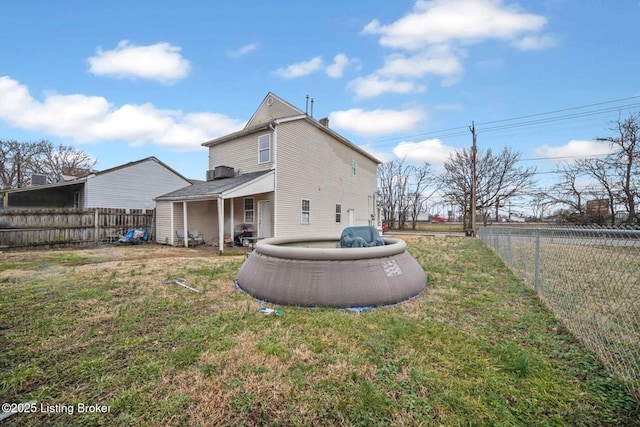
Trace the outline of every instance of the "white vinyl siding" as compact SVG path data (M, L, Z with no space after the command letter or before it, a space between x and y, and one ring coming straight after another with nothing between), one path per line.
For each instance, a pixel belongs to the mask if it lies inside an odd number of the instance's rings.
M172 232L171 211L172 207L171 202L159 201L156 205L156 216L155 220L156 232L156 242L163 244L175 244L175 231Z
M321 130L311 126L302 119L278 125L278 154L276 199L276 223L277 237L298 237L302 235L309 235L327 237L339 237L346 224L335 222L336 202L341 204L343 213L352 208L356 212L355 225L368 225L371 214L375 214L373 202L377 186L377 163L347 146ZM309 199L311 210L311 224L303 224L297 219L301 214L301 199ZM352 158L358 162L358 171L356 176L351 176Z
M271 123L274 119L299 115L300 111L296 108L286 102L271 94L269 94L251 118L247 124L247 128L266 123ZM268 101L270 95L273 102Z
M93 176L89 176L85 185L85 207L90 208L94 207L107 208L142 209L153 209L155 205L155 198L189 185L190 183L156 161L150 159L145 161Z
M257 153L257 145L256 141L259 135L264 135L264 131L261 133L253 133L231 141L227 141L213 146L209 148L209 169L213 169L219 165L226 165L234 168L236 172L243 173L247 173L268 170L272 168L272 159L265 163L259 163L259 153Z

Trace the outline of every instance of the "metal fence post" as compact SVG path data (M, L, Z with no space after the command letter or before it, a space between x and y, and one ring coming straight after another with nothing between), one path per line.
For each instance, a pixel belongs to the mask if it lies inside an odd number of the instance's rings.
M640 283L638 272L638 260L640 256L640 228L630 230L620 227L600 228L596 226L536 228L528 227L495 227L485 227L479 237L498 254L508 267L539 295L545 293L543 302L577 339L597 354L610 372L620 378L640 402L640 342L636 338L640 332L637 290ZM543 237L545 246L540 246Z
M540 263L540 229L536 227L535 236L536 239L535 244L535 255L534 278L534 289L537 294L539 291L539 285Z

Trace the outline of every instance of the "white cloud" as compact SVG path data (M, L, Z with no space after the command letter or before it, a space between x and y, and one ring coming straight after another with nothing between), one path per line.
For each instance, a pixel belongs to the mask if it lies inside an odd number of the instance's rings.
M357 97L363 99L375 97L387 93L417 93L425 91L425 87L412 81L381 77L381 76L374 74L364 77L360 77L353 80L348 84L348 88L354 91Z
M160 43L144 46L136 46L125 40L119 42L115 49L105 51L98 47L96 56L88 58L90 66L89 72L96 75L120 78L140 78L158 81L164 83L172 83L187 76L190 70L190 63L180 55L181 48L165 43Z
M308 61L304 61L292 64L286 67L277 69L273 73L278 76L285 78L295 78L304 76L319 71L323 65L323 61L321 56L317 56Z
M526 51L531 50L542 50L547 49L556 45L555 39L551 36L547 35L541 36L526 36L521 39L515 41L511 43L515 48Z
M395 48L414 50L423 48L428 45L456 42L469 43L492 39L511 40L525 33L540 31L546 24L547 20L543 16L522 12L517 7L503 5L501 0L435 0L429 1L417 0L411 13L388 25L383 25L376 19L363 28L363 34L380 34L380 44Z
M334 56L334 63L330 65L326 68L326 72L329 77L334 78L338 78L342 77L345 68L349 63L350 61L347 55L341 53Z
M408 160L418 162L427 162L431 164L440 164L444 163L448 160L450 155L456 151L455 148L447 146L439 139L430 139L417 142L401 142L393 149L393 153L399 158L405 158Z
M418 109L396 110L375 110L367 111L360 109L351 109L349 110L333 112L329 116L332 127L349 131L362 135L371 136L376 136L400 132L411 131L424 117L424 113Z
M454 76L462 73L462 65L460 59L460 54L453 53L450 47L444 46L435 46L424 51L416 55L407 56L403 54L396 54L388 56L385 60L385 65L377 72L380 74L390 76L412 77L413 78L421 77L427 74L435 74L443 76Z
M236 50L232 51L229 52L229 56L237 58L242 57L254 51L259 47L259 43L252 43L244 45L243 46Z
M244 124L240 121L220 114L210 113L187 113L177 110L161 110L150 104L137 105L127 104L117 107L108 102L104 97L78 94L67 95L47 94L42 102L33 98L26 86L7 76L1 76L0 81L0 119L15 127L27 130L42 132L56 136L71 139L79 143L88 143L115 140L123 140L133 145L153 143L175 149L184 150L200 149L202 142L239 130Z
M385 65L362 80L355 80L350 87L360 97L378 96L386 92L406 93L411 90L393 90L397 85L376 88L371 84L377 81L390 82L402 82L401 88L406 88L408 84L407 80L413 80L415 86L421 86L415 82L428 76L437 76L441 78L443 86L450 86L459 82L464 72L463 63L468 46L491 40L502 41L522 50L545 49L554 46L555 41L552 36L541 34L548 20L543 16L525 12L516 6L505 4L503 0L416 0L412 11L402 18L388 24L383 24L377 19L372 21L363 28L362 34L379 35L379 44L402 52L390 55L386 58Z
M600 155L605 155L610 153L613 151L607 142L603 142L584 140L572 140L564 145L555 147L546 145L539 147L535 150L535 154L537 157L550 158L560 161L565 161L569 159L574 159Z

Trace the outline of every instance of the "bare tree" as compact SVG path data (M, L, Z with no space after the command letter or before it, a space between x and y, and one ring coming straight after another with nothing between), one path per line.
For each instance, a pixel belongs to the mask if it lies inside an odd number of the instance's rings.
M13 140L0 140L0 177L3 189L24 187L30 183L31 174L36 173L46 175L51 182L58 182L62 175L76 173L80 170L89 170L97 163L89 154L71 147L62 145L56 146L52 143L45 140L34 142L21 142Z
M59 182L63 175L80 176L88 174L95 165L97 161L87 153L69 146L60 145L55 147L51 142L47 142L45 149L43 151L40 163L38 168L40 173L46 175L55 182Z
M30 177L32 173L37 172L35 166L37 162L37 158L41 155L45 142L20 142L13 140L0 140L0 174L3 189L24 187L30 183Z
M591 158L589 159L580 159L576 160L576 166L586 175L595 179L597 184L601 190L594 188L593 194L601 192L603 197L607 199L609 203L609 214L611 225L615 225L615 204L619 193L615 184L615 174L614 176L615 167L609 159L604 159ZM604 222L604 218L592 218L597 222ZM600 216L600 211L597 215Z
M464 149L461 151L457 151L449 156L448 161L444 163L445 173L441 176L442 184L444 191L444 198L460 208L462 213L462 220L465 228L470 228L471 214L470 201L471 203L471 191L472 171L471 166L472 162L471 151Z
M634 223L639 222L636 213L636 207L639 198L638 189L638 176L640 172L640 113L630 114L625 120L620 116L611 130L618 133L614 136L597 138L598 141L607 141L614 150L614 152L610 157L610 161L615 173L617 182L617 186L620 191L618 195L618 200L624 204L628 214L627 219L627 223Z
M382 219L390 228L394 228L396 216L398 200L397 199L397 180L402 168L401 161L394 160L380 165L378 169L378 202L381 207Z
M396 226L401 229L406 227L408 221L410 220L413 228L415 228L417 218L423 209L425 201L433 195L434 190L427 194L428 190L437 181L430 168L429 164L425 162L421 167L407 164L404 159L397 159L381 165L378 169L378 192L379 198L378 202L382 210L382 218L392 229Z
M581 221L584 216L586 199L587 197L585 187L579 183L583 174L582 170L574 164L564 163L556 167L556 171L560 177L559 182L553 185L549 191L545 193L551 205L562 208L559 212L563 219L571 221L580 218Z
M426 203L439 188L440 182L435 174L434 175L428 162L426 162L420 167L413 167L412 184L412 192L408 194L408 202L409 214L412 229L416 230L417 221L424 208Z
M490 148L485 152L478 151L476 159L477 183L476 192L477 206L470 207L471 193L472 165L472 155L471 150L464 149L450 156L448 161L444 165L446 173L443 177L443 185L445 189L445 198L461 207L464 214L465 226L469 226L466 221L471 219L471 214L481 210L485 225L488 219L490 209L497 207L499 203L505 203L510 199L521 196L527 188L534 183L535 168L516 166L520 159L520 154L513 151L506 146L499 154L494 155Z

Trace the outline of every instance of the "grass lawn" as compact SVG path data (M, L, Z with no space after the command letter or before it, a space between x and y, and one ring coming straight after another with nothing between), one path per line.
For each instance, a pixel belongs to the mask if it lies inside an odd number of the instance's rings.
M499 425L503 426L558 425L637 425L640 411L632 396L604 370L599 362L557 323L532 292L524 286L480 240L468 238L403 236L411 252L429 274L428 291L407 303L388 308L357 312L279 306L283 316L261 314L260 303L235 289L234 280L244 256L219 256L201 250L155 246L107 247L97 249L16 252L0 253L0 403L36 402L35 413L14 414L1 422L3 426L44 425L300 425ZM184 277L186 284L203 292L196 293L163 280ZM87 405L100 405L107 413L87 412Z

